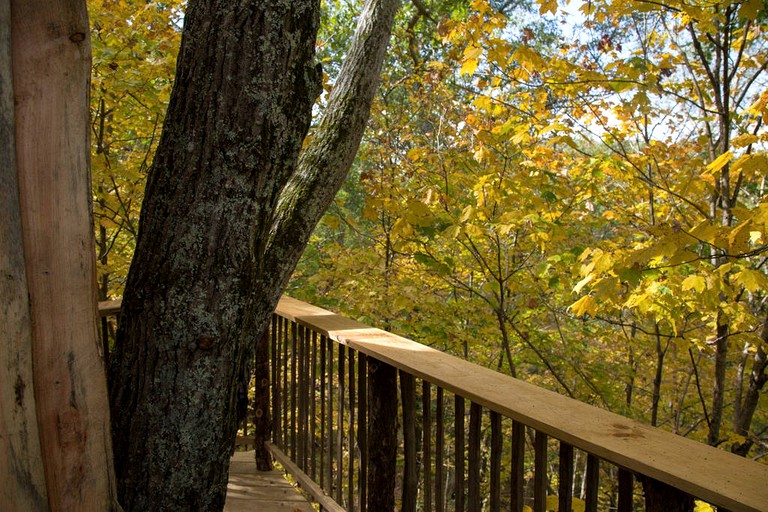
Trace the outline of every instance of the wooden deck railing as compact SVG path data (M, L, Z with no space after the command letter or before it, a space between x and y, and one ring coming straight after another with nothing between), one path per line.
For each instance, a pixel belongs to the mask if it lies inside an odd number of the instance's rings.
M271 352L273 451L281 458L291 457L289 463L302 479L310 478L344 510L378 512L390 492L396 494L397 508L404 511L515 511L578 510L659 511L692 510L694 498L731 511L768 511L768 466L671 434L517 380L384 331L375 329L285 296L279 304L273 322Z
M728 511L768 511L768 467L562 396L465 361L379 329L375 329L308 304L284 296L273 317L270 348L271 438L264 443L279 461L320 504L324 510L381 512L394 506L401 511L449 512L512 511L646 510L650 512L693 510L693 497Z

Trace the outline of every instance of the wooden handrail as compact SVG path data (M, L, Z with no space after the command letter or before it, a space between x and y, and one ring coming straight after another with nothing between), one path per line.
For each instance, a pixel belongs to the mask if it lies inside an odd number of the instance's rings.
M730 510L759 512L768 510L768 467L692 440L655 428L521 381L387 332L363 324L289 297L282 297L276 311L278 315L311 329L337 342L464 397L474 402L617 465L668 484L703 500Z
M99 301L98 306L99 317L104 317L117 315L120 314L122 301L118 299L118 300Z

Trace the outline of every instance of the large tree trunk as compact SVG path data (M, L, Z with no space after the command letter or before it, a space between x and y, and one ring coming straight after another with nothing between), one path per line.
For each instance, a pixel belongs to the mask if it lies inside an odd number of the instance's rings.
M221 510L225 497L229 457L236 430L235 409L237 383L245 363L264 329L311 232L347 173L364 128L397 2L393 0L373 1L361 16L362 24L327 107L326 122L321 122L299 165L299 156L311 119L312 106L321 91L321 69L313 62L320 0L299 0L288 2L191 0L188 4L176 78L162 136L148 180L136 251L126 286L116 348L112 356L110 379L116 466L121 504L128 510Z
M90 65L89 30L85 0L11 0L13 85L15 102L15 137L23 243L32 327L32 353L34 372L34 386L18 381L14 388L19 396L34 391L49 510L108 510L112 506L114 485L105 376L97 333L94 247L90 203L88 96Z

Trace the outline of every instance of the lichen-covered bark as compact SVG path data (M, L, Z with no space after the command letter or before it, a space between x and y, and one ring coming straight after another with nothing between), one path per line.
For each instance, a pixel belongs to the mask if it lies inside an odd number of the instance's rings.
M302 144L310 123L312 106L321 90L321 73L313 58L319 18L319 0L272 1L244 0L237 1L189 0L176 78L161 140L149 177L141 218L139 238L125 292L116 348L111 361L110 386L116 466L121 504L127 510L220 510L224 504L229 456L235 433L235 406L237 383L243 366L263 332L307 239L282 232L309 214L315 223L337 190L330 190L289 209L277 206L297 168ZM356 148L363 130L374 88L392 20L385 30L357 43L379 60L368 60L345 72L355 84L368 84L346 96L352 104L345 116L319 129L315 139L333 128L343 133L325 153L327 161L339 162L337 151ZM337 175L331 183L341 183L348 168L326 166L321 169ZM319 179L318 173L297 178L301 182Z

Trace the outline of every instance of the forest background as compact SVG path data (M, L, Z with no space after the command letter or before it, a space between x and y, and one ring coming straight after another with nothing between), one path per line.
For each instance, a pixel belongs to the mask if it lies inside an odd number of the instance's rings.
M768 182L768 39L765 0L668 2L605 0L569 4L557 1L411 0L400 11L381 85L355 166L330 211L315 232L290 284L289 294L572 397L763 462L768 462L768 412L764 390L768 375ZM135 244L144 181L161 129L173 78L183 16L183 1L89 0L93 44L92 111L92 164L100 300L120 297ZM355 1L327 1L319 46L327 93L333 86L360 4Z

